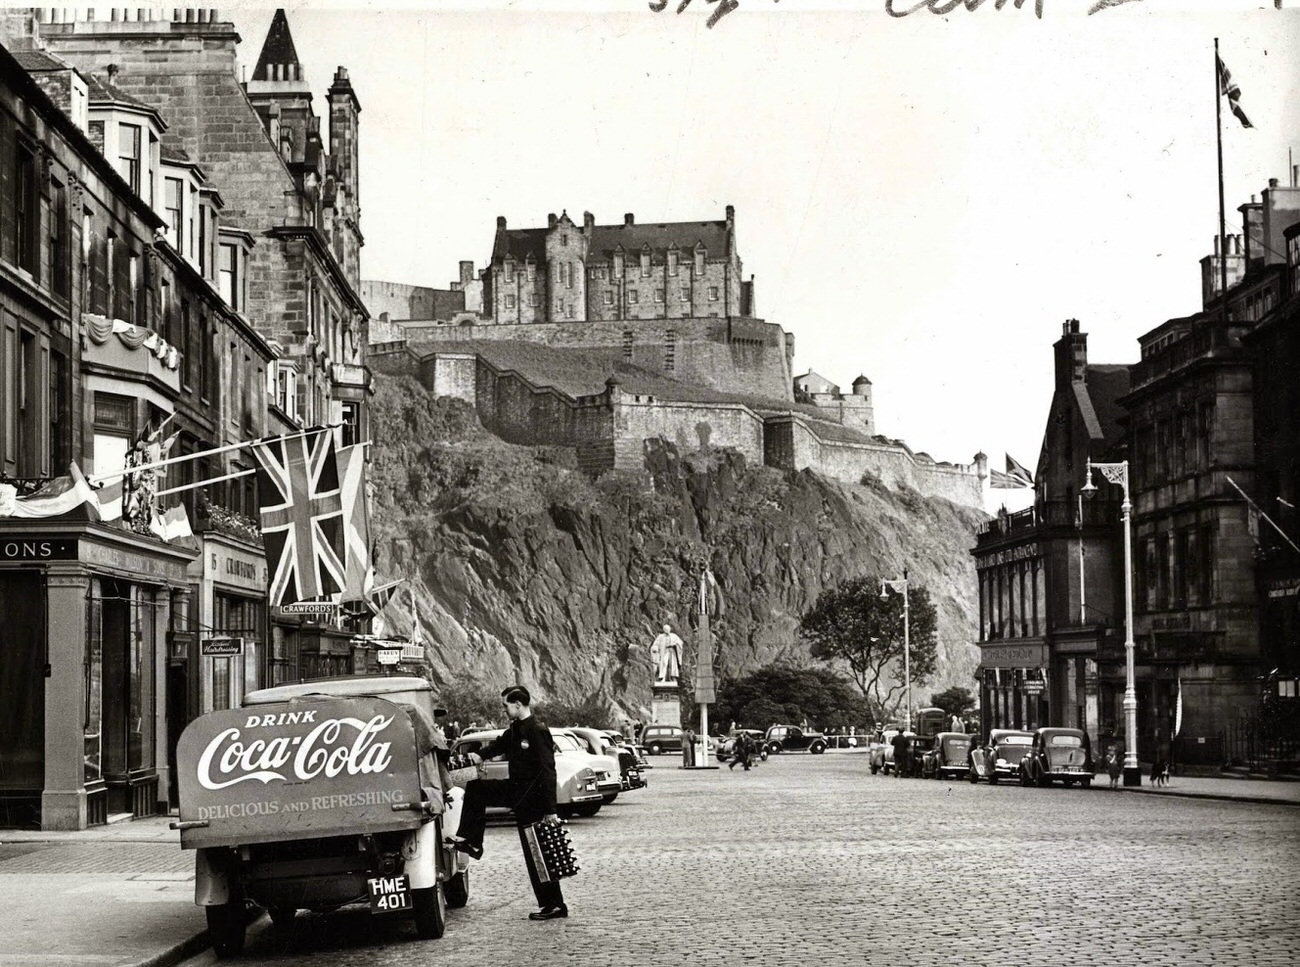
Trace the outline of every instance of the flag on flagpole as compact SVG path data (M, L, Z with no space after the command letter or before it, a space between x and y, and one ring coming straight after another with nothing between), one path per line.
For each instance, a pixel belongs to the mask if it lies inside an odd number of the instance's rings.
M1033 485L1016 474L1005 473L994 468L989 468L990 478L990 487L996 489L1023 489Z
M1031 471L1008 454L1005 454L1006 473L1023 481L1024 485L1032 487L1034 483L1034 478Z
M716 692L713 665L713 653L712 634L710 628L710 615L716 605L720 603L720 597L714 594L716 583L707 567L699 578L699 621L695 676L695 701L702 706L716 702Z
M1181 684L1181 678L1179 677L1177 683L1177 689L1175 707L1175 717L1173 733L1176 738L1179 734L1181 729L1183 710L1183 704Z
M343 504L332 432L324 427L300 436L254 442L250 448L258 464L261 526L271 578L268 589L268 602L273 606L331 595L344 588L346 575Z
M0 484L0 518L7 517L30 519L48 518L62 515L74 510L83 504L87 504L92 519L99 519L98 510L99 505L95 493L74 461L69 466L69 474L51 479L30 495L19 497L15 488L8 484Z
M150 531L164 541L169 543L179 538L194 536L187 513L183 504L177 504L154 518L149 525Z
M342 595L345 601L364 600L374 584L374 573L371 552L369 505L365 476L365 448L361 444L338 449L337 455L341 484L345 541L345 579Z
M1241 93L1237 84L1232 80L1230 72L1221 58L1216 55L1216 61L1218 70L1220 95L1227 97L1230 110L1238 119L1244 128L1254 128L1240 104Z

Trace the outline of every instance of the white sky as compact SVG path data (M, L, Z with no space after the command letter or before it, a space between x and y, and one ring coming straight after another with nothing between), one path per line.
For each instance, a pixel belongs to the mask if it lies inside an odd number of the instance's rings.
M1093 0L1043 0L1043 18L1012 6L890 18L883 0L748 0L709 31L705 0L653 14L644 0L459 2L287 6L290 26L320 113L335 66L346 65L361 104L363 277L446 288L463 258L482 268L490 253L497 214L517 228L544 225L547 212L594 213L598 223L721 219L733 203L744 270L755 275L758 315L796 334L795 373L813 369L848 388L859 372L873 380L877 429L941 460L966 462L981 448L1000 469L1005 450L1032 468L1038 456L1052 385L1052 346L1066 318L1080 318L1093 362L1133 362L1139 334L1200 307L1199 264L1217 233L1214 37L1256 128L1245 131L1224 107L1224 160L1229 232L1241 232L1237 208L1275 177L1288 184L1288 147L1300 162L1300 10L1241 0L1138 0L1088 16ZM218 11L237 25L250 74L273 10L226 5Z

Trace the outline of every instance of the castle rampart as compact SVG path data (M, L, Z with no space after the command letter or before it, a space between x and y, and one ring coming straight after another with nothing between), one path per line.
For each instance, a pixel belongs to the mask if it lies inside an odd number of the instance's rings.
M742 403L678 401L624 391L617 378L608 379L604 393L573 397L553 387L537 385L517 371L499 368L480 356L465 352L431 353L421 358L418 370L422 381L435 395L450 395L473 402L485 427L510 443L573 446L581 468L593 474L610 469L641 469L644 440L662 437L688 449L706 446L735 448L751 463L797 470L808 469L854 485L870 474L892 489L911 488L928 497L941 497L966 506L983 507L983 467L938 463L924 453L914 453L899 443L847 439L843 428L795 411L765 415Z

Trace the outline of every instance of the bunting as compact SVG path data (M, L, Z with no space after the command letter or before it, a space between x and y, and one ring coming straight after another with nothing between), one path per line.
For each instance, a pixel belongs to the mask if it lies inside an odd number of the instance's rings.
M345 538L345 580L341 595L345 603L364 601L374 584L374 570L371 555L371 535L369 511L369 499L365 474L365 456L363 444L339 448L337 456L340 476Z
M1175 716L1173 734L1175 738L1180 734L1183 714L1183 700L1180 676L1177 681L1177 691L1175 705Z
M74 461L69 466L69 474L51 479L30 495L19 497L14 485L0 483L0 518L7 517L29 519L37 519L55 517L71 512L84 504L88 506L92 519L98 519L98 501L94 491Z

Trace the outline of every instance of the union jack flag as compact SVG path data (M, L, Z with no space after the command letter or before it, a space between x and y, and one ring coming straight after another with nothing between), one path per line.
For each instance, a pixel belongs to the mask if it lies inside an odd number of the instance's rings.
M302 435L253 443L251 448L257 461L262 533L271 577L268 593L268 603L273 606L334 594L345 586L346 571L343 504L332 432L321 428Z

